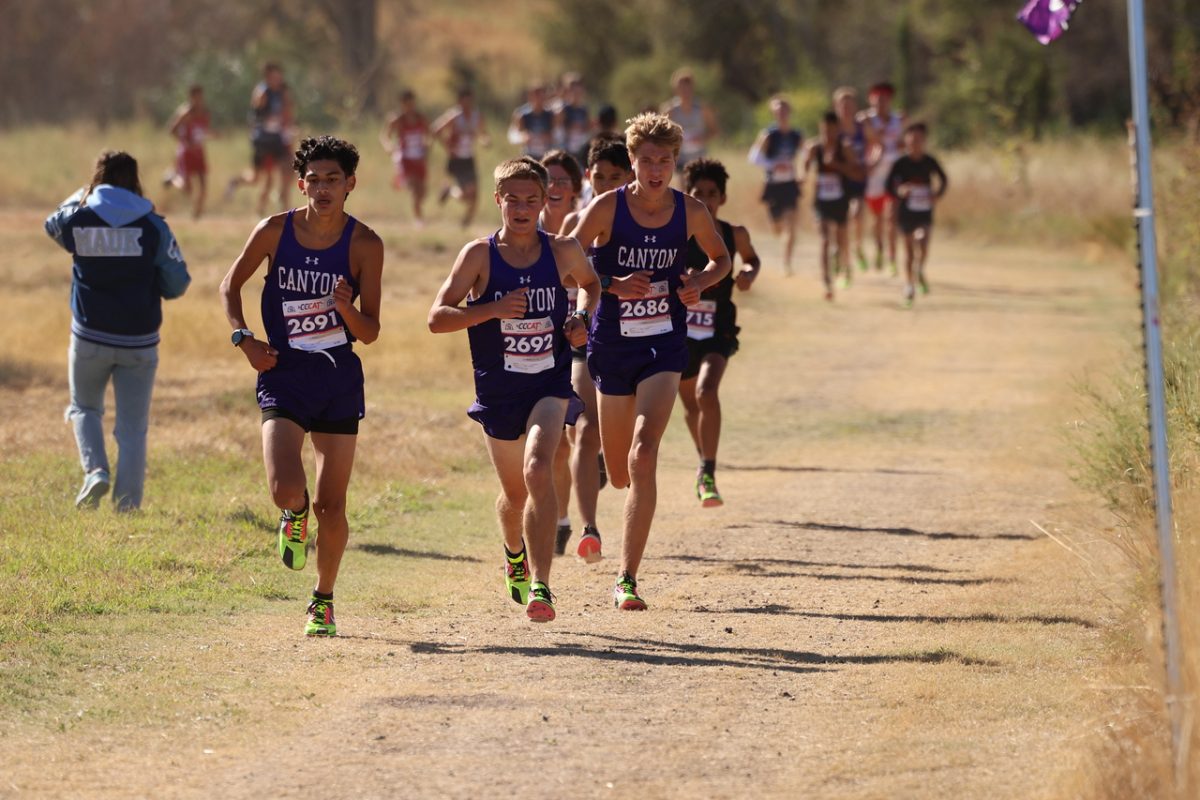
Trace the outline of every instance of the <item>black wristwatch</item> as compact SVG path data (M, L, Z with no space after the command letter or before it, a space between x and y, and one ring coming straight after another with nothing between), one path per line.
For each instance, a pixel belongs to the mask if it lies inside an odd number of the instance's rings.
M613 281L613 277L609 275L600 275L599 277L599 281L602 291L608 291Z
M254 338L254 333L248 329L242 328L233 331L231 338L232 343L235 347L239 346L242 341L247 338Z

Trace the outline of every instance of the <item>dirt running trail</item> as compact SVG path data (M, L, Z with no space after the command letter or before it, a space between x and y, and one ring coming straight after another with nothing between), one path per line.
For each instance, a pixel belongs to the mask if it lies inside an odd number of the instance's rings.
M727 506L703 511L689 493L694 465L680 418L673 421L664 449L658 514L641 577L648 613L620 615L610 607L621 494L604 489L601 520L608 560L594 568L567 558L554 565L559 620L534 627L504 595L493 560L462 564L456 583L428 587L439 599L434 613L366 618L339 611L339 641L302 641L292 616L239 615L199 639L163 640L162 648L195 653L182 680L220 683L229 714L216 724L192 721L3 746L9 781L0 795L120 797L874 797L1049 797L1087 749L1105 700L1091 678L1100 670L1106 605L1072 556L1037 533L1030 520L1049 528L1100 519L1070 482L1064 433L1076 413L1071 379L1130 354L1133 292L1113 265L1086 265L1058 255L939 244L930 272L934 293L903 312L898 283L871 272L832 306L815 299L815 280L768 275L741 304L743 350L732 361L723 392L726 420L718 478Z

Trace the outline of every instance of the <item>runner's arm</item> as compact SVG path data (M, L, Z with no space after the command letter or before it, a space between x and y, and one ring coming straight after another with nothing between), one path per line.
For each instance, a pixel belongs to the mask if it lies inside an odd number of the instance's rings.
M430 136L443 145L449 151L450 145L448 133L444 135L455 115L453 109L450 109L435 120L430 130Z
M902 186L901 177L897 168L899 161L897 161L891 168L885 182L885 189L887 194L896 198L901 198L900 190Z
M397 123L398 117L392 114L385 123L379 134L379 141L385 152L391 153L394 149L394 145L392 132Z
M599 278L576 240L565 236L555 238L553 247L556 260L559 266L560 279L565 283L569 280L580 288L576 306L591 314L598 303L600 292Z
M705 143L718 138L720 134L720 130L717 121L716 116L711 106L707 104L703 104L701 108L702 118L705 124Z
M759 133L751 147L748 154L748 159L750 163L763 168L768 168L771 162L767 159L764 148L768 131L764 130Z
M742 262L742 267L735 277L736 285L743 291L749 290L760 273L761 261L752 244L748 229L743 226L734 226L733 230L734 236L734 244L738 255Z
M169 132L174 138L179 138L179 131L185 118L190 110L190 107L185 104L180 106L176 111L172 119L169 124Z
M600 293L599 280L576 240L568 237L555 237L552 245L561 280L574 282L579 288L576 304L578 309L585 311L588 318L594 312ZM568 317L563 326L563 333L573 347L582 347L587 343L588 323L571 309Z
M439 290L427 318L428 327L432 333L447 333L466 329L494 318L511 318L523 316L526 306L527 288L515 290L492 302L466 306L462 305L472 290L481 291L486 287L489 264L489 247L486 239L469 242L460 252L450 274Z
M932 164L932 173L939 178L939 187L935 196L940 199L946 192L948 188L948 178L938 161L930 156Z
M683 199L686 204L688 235L694 237L697 243L710 260L703 270L688 275L685 279L685 285L703 291L715 285L731 272L732 262L722 236L717 230L715 223L704 204L692 197L684 195Z
M241 289L263 263L272 257L282 231L282 214L262 220L252 233L242 251L222 281L219 290L226 317L234 330L247 328L241 296ZM276 364L278 352L263 339L247 338L238 345L254 368L260 372L273 368Z
M616 207L616 190L611 190L597 198L586 208L581 211L579 219L570 235L583 249L595 243L602 245L607 242L610 235ZM642 270L623 276L613 276L607 291L623 299L642 299L650 289L649 271Z
M334 290L335 306L350 332L361 342L368 345L377 339L380 331L381 279L384 257L383 242L375 232L361 225L354 235L351 246L352 267L358 265L359 307L353 305L351 286L340 278Z

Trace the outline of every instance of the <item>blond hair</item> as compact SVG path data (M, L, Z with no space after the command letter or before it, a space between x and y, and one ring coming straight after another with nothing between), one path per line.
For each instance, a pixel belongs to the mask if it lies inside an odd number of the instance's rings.
M638 147L647 142L671 149L677 159L683 140L683 129L664 114L648 111L627 120L627 127L625 131L626 145L631 157L635 156Z
M528 156L522 157L505 161L499 164L494 171L495 192L501 192L504 181L513 180L531 180L536 182L545 195L548 185L548 174L546 169L542 164Z
M858 92L854 87L848 86L841 86L834 90L832 97L835 103L847 97L852 98L857 100L858 96Z

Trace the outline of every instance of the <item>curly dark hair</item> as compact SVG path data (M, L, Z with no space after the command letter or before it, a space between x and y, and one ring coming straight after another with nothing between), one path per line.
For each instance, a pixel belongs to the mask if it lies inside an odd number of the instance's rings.
M684 176L685 190L689 192L693 189L698 181L707 179L714 182L723 196L726 192L726 187L729 176L727 170L720 161L708 158L697 158L687 163L684 169Z
M355 146L344 140L328 135L303 138L294 154L293 169L302 178L310 162L318 160L336 160L347 177L354 176L359 160L359 154Z

